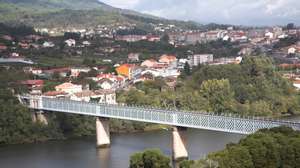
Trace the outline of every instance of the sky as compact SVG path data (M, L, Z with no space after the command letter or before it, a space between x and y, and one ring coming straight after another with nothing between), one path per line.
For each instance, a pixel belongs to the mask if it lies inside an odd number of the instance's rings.
M217 23L241 25L256 25L260 26L267 25L285 25L291 22L295 23L296 25L300 25L300 0L99 0L112 6L127 9L131 9L136 11L170 19L185 20L185 21L189 20L196 21L200 23Z

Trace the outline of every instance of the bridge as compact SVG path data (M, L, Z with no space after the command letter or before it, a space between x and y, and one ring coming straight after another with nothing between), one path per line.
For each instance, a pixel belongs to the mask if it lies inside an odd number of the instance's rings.
M296 130L300 130L300 123L281 120L276 120L252 117L241 117L233 115L219 115L202 112L193 112L161 109L155 108L117 105L101 104L85 102L74 101L66 99L61 99L41 97L27 97L23 96L22 98L23 102L26 101L28 106L36 111L40 119L45 120L45 117L41 116L43 111L59 112L83 115L93 116L97 117L96 124L97 146L100 147L106 147L110 145L109 122L109 118L121 119L126 120L145 122L169 125L173 126L172 136L173 156L175 160L182 158L188 157L188 151L187 153L185 132L188 128L192 128L242 134L250 134L262 128L271 128L281 126L286 126L291 127Z
M34 64L34 62L30 60L26 59L16 58L0 58L0 63L14 63L29 64Z

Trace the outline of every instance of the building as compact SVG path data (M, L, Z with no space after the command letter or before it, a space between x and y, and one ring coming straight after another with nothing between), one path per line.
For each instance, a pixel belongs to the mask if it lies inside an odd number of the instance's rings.
M139 55L141 54L137 53L132 53L128 54L128 62L138 62L139 60Z
M156 60L152 59L148 59L148 60L143 61L141 65L143 67L151 68L156 66L158 63Z
M57 74L62 77L67 77L70 73L71 69L70 71L70 68L66 67L62 68L57 68L45 70L43 70L43 74L44 73L47 75L51 76L55 74Z
M196 44L197 42L200 43L206 42L206 40L205 33L201 32L188 32L190 33L186 33L185 36L185 42L188 44Z
M45 41L43 44L43 47L46 48L50 48L55 46L56 45L52 42Z
M57 91L66 92L66 93L71 94L79 92L83 91L82 90L82 85L78 85L70 83L66 82L68 83L64 83L55 87L56 92Z
M265 37L269 39L273 39L274 37L274 33L271 32L267 32L265 35Z
M44 92L43 97L52 98L67 98L68 97L68 93L61 91L50 91L45 93Z
M164 54L166 55L162 55L159 60L160 63L164 63L169 64L178 60L177 59L174 55L168 55Z
M94 101L95 99L97 102L98 103L113 104L117 104L116 101L116 94L114 90L111 90L104 89L100 90L96 90L94 93L95 93Z
M138 77L139 74L140 76L141 71L142 71L140 67L139 67L134 64L124 64L116 68L117 73L120 75L122 75L126 77L130 80Z
M288 54L295 54L297 50L295 47L290 47L288 50Z
M300 81L298 80L297 80L293 82L293 86L298 90L300 90Z
M81 72L88 73L91 69L87 67L75 67L71 68L71 77L78 77Z
M42 87L44 85L44 81L42 80L25 80L27 81L23 81L20 83L26 86L30 89L32 89L38 87Z
M147 36L143 35L120 35L116 37L116 40L131 42L135 42L143 40L147 40Z
M104 78L100 80L97 82L97 85L103 89L112 89L114 86L114 82L111 80L107 78Z
M160 36L152 35L148 35L147 38L147 40L152 42L156 42L160 41Z
M65 41L65 44L69 47L75 47L76 45L76 41L73 39L69 39Z
M197 55L190 56L189 59L189 64L192 66L197 66L201 64L204 64L213 62L213 54L195 54Z
M90 102L91 98L96 96L96 94L92 91L88 90L84 90L84 91L73 93L70 97L71 100L77 101L81 101Z

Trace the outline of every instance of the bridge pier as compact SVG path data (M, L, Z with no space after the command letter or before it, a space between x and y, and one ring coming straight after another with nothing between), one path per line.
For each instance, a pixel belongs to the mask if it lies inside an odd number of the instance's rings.
M109 124L109 120L108 118L98 117L96 119L96 132L97 144L96 144L98 148L105 148L110 146L110 133Z
M188 154L187 150L186 141L187 140L186 135L187 128L181 127L173 127L172 136L172 144L173 160L176 161L180 161L188 158Z
M48 125L48 122L46 116L45 116L43 111L36 111L32 113L32 119L34 123L38 122L44 124L44 125Z

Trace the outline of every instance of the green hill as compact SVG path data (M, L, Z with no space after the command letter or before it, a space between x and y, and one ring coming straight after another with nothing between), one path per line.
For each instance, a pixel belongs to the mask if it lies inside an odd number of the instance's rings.
M193 23L177 21L172 21L157 17L140 13L134 11L121 9L112 7L97 0L0 0L0 22L12 24L13 23L21 23L33 26L40 27L81 27L94 26L99 24L122 23L134 23L138 25L143 25L147 23L156 23L160 22L167 23L174 23L185 26L189 26L193 24Z

